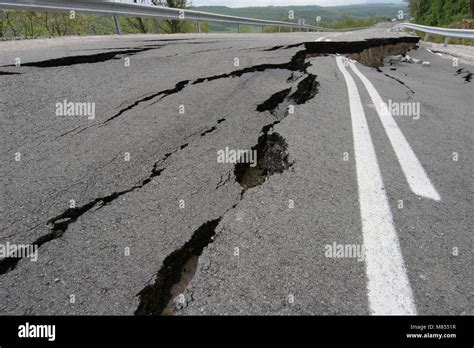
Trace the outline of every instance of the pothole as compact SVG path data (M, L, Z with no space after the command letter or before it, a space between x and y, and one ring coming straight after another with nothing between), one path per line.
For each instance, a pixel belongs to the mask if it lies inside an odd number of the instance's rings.
M277 133L268 134L266 131L264 134L259 137L258 144L251 149L257 151L257 164L253 167L248 163L239 163L235 165L234 173L237 181L242 187L244 192L251 188L261 185L266 181L268 177L276 173L282 173L290 168L293 164L289 162L289 157L287 149L288 145L282 136Z

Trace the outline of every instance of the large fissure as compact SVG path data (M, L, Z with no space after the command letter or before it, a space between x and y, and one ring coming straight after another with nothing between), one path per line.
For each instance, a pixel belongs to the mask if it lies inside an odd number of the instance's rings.
M303 61L303 72L307 75L293 88L288 88L274 94L268 99L257 106L257 111L271 113L278 119L270 124L263 126L257 145L252 148L257 154L257 164L254 168L247 163L237 164L234 169L234 175L243 188L240 200L248 189L264 183L267 177L276 173L282 173L293 165L289 160L288 146L285 140L280 134L271 132L274 126L281 122L288 114L286 106L291 103L302 104L311 99L317 94L319 84L316 80L316 75L306 74L308 65ZM146 286L138 295L140 301L135 315L174 315L177 307L185 305L184 293L192 279L197 269L201 253L213 240L216 228L223 217L205 223L196 230L188 242L165 258L156 276L155 282ZM221 187L223 182L230 180L230 172L226 179L222 178L217 188ZM236 208L236 204L228 210Z
M225 78L241 77L245 74L278 69L285 69L294 73L287 82L296 82L295 86L281 90L257 106L258 112L270 112L277 120L262 127L257 143L252 149L257 152L257 164L252 168L249 163L238 163L234 168L235 179L242 187L241 200L247 190L264 183L268 177L276 173L282 173L292 167L289 155L287 142L279 133L273 132L273 128L289 115L288 108L292 104L301 105L314 98L318 91L319 83L316 76L306 71L310 64L305 58L331 54L343 54L364 64L376 67L381 65L385 56L395 54L404 54L420 40L416 36L392 39L376 39L352 42L314 42L304 44L306 49L297 52L289 62L280 64L263 64L241 69L228 73L179 82L172 88L151 94L132 103L102 123L104 125L144 102L178 93L189 86ZM178 295L184 292L196 271L199 257L207 246L213 242L217 227L224 215L217 219L206 222L195 231L188 242L165 258L157 274L155 284L149 284L139 293L140 303L134 314L141 315L168 315L174 313L174 301ZM187 142L172 152L166 154L164 158L155 163L149 176L140 183L124 191L116 192L106 196L94 199L80 207L68 209L47 222L50 226L50 232L38 238L33 244L39 247L50 241L62 237L70 225L75 222L83 215L95 208L100 209L124 195L144 187L165 170L163 166L167 159L175 153L189 146ZM37 63L37 67L62 66L115 59L118 54L134 54L148 50L143 48L129 51L109 52L73 61L69 60L53 60ZM15 268L21 258L5 258L0 261L0 274L4 274ZM198 134L202 137L218 130L215 125ZM281 49L281 47L272 47L271 51ZM231 173L226 179L220 181L228 181ZM220 119L218 124L226 120ZM228 210L235 208L236 204Z
M268 177L276 173L282 173L290 168L293 164L289 162L288 146L284 138L279 133L271 133L273 128L289 115L288 107L293 104L300 105L314 98L318 91L319 83L316 79L316 75L308 74L295 87L283 90L274 94L263 103L257 106L257 111L261 112L268 111L277 118L277 120L263 127L257 143L251 150L257 155L256 165L252 166L252 164L242 160L234 167L234 173L236 180L243 188L242 195L249 189L263 184Z
M169 315L174 313L173 304L173 299L184 291L192 278L197 267L198 258L202 252L213 240L215 234L215 230L221 220L221 216L220 218L206 222L197 229L193 234L190 240L184 244L181 248L175 251L165 258L161 267L157 273L155 282L146 286L138 295L140 299L139 305L135 312L135 315Z
M368 39L360 41L349 41L313 42L305 43L308 57L315 57L333 54L337 54L344 55L352 59L356 60L360 63L370 67L378 67L383 66L385 57L392 55L397 55L404 54L411 49L416 48L420 38L413 36L407 36L395 38L380 38Z

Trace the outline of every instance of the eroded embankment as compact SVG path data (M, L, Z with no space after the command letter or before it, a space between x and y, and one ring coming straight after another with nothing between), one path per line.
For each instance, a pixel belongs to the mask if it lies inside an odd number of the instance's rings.
M338 42L311 42L305 43L307 53L307 57L315 57L323 55L336 54L344 55L361 63L367 66L374 67L379 67L383 65L384 58L391 55L404 55L408 51L416 47L420 39L419 37L410 37L390 38L383 38L369 39L360 41Z

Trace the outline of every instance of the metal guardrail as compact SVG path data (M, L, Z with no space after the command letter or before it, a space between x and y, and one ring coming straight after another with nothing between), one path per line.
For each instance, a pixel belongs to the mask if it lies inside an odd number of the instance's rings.
M72 11L119 16L154 17L167 19L196 21L200 29L199 21L204 21L211 22L232 23L240 25L271 26L312 30L327 31L330 29L315 26L290 22L266 20L216 14L204 12L149 5L139 4L128 2L121 0L28 0L7 1L0 0L0 9L66 12Z
M456 29L444 28L432 27L423 25L408 23L401 23L394 26L394 28L407 28L424 32L426 35L424 41L428 41L430 34L442 36L446 38L444 44L447 47L450 38L457 38L474 39L474 30L466 29Z

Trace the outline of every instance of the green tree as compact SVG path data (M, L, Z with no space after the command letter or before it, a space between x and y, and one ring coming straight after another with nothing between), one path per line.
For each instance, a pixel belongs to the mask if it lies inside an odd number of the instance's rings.
M166 21L161 21L160 26L161 31L168 33L179 33L192 32L192 25L190 22L181 20L164 20ZM190 7L187 0L166 0L166 6L171 8L186 9ZM152 1L157 4L156 0Z
M412 17L414 17L416 22L422 24L436 26L446 26L454 22L458 22L467 17L469 13L469 7L472 0L411 0L409 6Z

